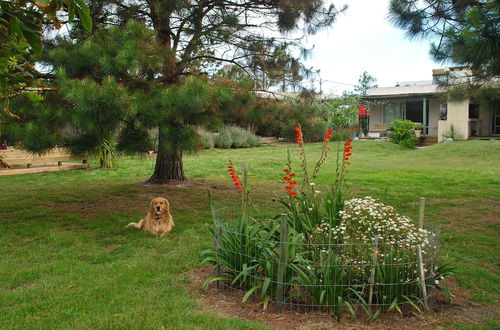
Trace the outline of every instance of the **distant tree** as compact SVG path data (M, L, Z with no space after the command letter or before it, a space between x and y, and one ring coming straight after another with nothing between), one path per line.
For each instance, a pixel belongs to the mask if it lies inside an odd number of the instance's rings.
M337 129L343 129L356 127L358 124L358 108L360 101L359 95L351 92L344 92L341 96L331 99L323 100L318 103L320 111L325 120L328 122L328 126Z
M480 85L487 81L493 81L500 77L500 2L496 0L426 0L422 1L408 0L392 0L390 6L389 19L397 26L406 30L409 37L428 37L439 40L432 43L430 52L436 61L444 63L450 62L460 66L466 66L472 68L475 85Z
M367 93L368 89L378 87L377 83L377 79L366 71L364 71L361 75L358 80L358 84L354 86L354 91L359 95L363 96L368 94Z

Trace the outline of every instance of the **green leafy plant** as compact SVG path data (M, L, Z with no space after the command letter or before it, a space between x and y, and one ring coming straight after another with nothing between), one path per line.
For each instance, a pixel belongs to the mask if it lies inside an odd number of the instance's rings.
M415 138L414 131L415 125L412 121L406 120L394 120L393 125L392 123L392 128L388 135L393 139L394 143L399 144L404 147L412 149L415 148L416 136Z
M459 140L463 140L463 136L454 124L451 124L449 128L443 136L445 139L450 138L454 140L454 141Z
M324 306L325 310L333 312L339 320L341 319L343 311L344 305L349 305L348 309L352 309L348 300L349 295L348 292L351 282L351 273L352 267L344 263L340 256L333 253L327 253L319 251L312 259L302 259L300 263L292 267L297 275L297 282L301 284L308 295L306 297L312 300L315 305Z

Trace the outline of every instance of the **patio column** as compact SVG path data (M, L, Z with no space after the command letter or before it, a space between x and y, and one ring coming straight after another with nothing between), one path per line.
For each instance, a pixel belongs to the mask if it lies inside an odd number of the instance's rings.
M429 128L427 124L427 101L425 96L423 99L423 108L422 106L423 112L423 120L422 124L423 130L423 135L428 135L428 132Z

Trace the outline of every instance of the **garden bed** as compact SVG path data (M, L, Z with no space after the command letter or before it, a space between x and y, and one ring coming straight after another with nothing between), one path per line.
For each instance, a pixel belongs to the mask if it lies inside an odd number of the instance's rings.
M450 304L444 295L438 293L431 298L428 313L410 313L403 315L396 312L384 313L374 322L366 322L364 318L353 319L348 312L340 323L327 314L317 311L283 311L278 313L273 305L263 311L262 302L255 299L242 303L244 292L237 290L224 290L213 284L203 290L203 282L213 274L213 268L208 265L191 271L186 274L191 283L191 292L198 296L198 303L202 306L204 311L210 311L222 317L229 318L237 317L246 320L265 323L269 327L280 329L324 329L328 328L347 329L432 329L459 323L464 324L484 324L487 319L495 315L499 311L495 307L476 304L470 301L468 291L461 288L455 278L449 281L450 290L454 292L453 300Z
M371 318L377 318L381 311L413 312L427 309L429 298L447 270L437 267L437 244L433 233L413 226L408 218L398 215L393 208L383 205L370 198L347 200L343 217L344 221L335 227L326 219L307 233L297 231L297 225L286 216L263 219L254 218L250 215L261 215L266 211L248 210L246 221L238 216L238 207L225 207L213 210L214 220L214 249L207 251L205 260L215 262L214 274L208 281L215 281L218 289L240 292L244 302L250 298L259 299L263 309L272 306L279 311L306 312L322 312L333 315L340 319L347 313L354 317L361 312ZM379 218L372 214L383 214Z

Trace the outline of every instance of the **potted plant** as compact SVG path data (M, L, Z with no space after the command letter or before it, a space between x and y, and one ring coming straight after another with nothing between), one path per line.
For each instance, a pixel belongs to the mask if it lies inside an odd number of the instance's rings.
M416 137L419 138L421 136L422 132L422 127L423 127L422 123L420 123L416 122L415 124L414 122L414 132Z

